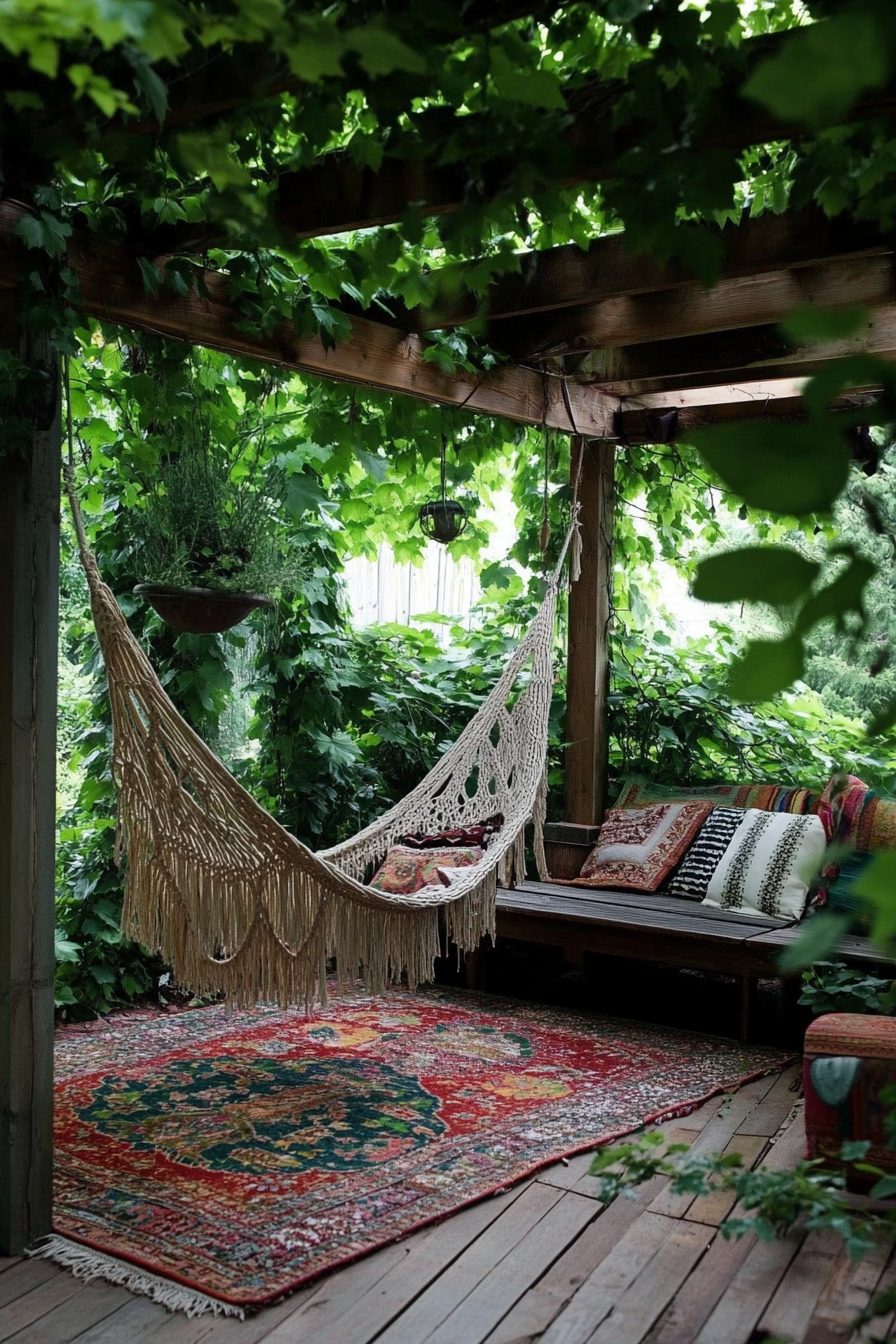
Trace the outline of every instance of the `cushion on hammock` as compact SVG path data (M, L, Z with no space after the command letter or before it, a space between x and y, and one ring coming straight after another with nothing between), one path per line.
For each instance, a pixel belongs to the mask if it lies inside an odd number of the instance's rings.
M711 812L677 868L668 880L665 889L669 895L692 900L702 900L706 897L709 883L745 814L742 809L722 807L715 807Z
M616 809L609 811L600 831L598 842L589 856L575 885L655 891L681 859L712 810L711 804L704 802L664 803L647 808L625 811Z
M824 828L818 816L798 816L772 813L749 808L709 882L704 904L747 914L759 913L786 919L799 919L804 911L812 872L820 863L826 844Z
M470 866L478 862L483 856L484 850L476 846L433 849L412 848L404 845L396 845L391 848L369 884L372 888L398 895L410 895L429 885L448 885L448 881L439 873L438 868L456 868Z
M500 813L469 826L446 830L432 834L419 833L400 836L399 844L414 849L430 849L450 847L483 847L489 838L503 827L504 815Z

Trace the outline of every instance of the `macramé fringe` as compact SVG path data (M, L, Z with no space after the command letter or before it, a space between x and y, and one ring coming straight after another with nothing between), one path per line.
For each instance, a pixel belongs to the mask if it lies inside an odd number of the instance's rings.
M48 1259L71 1271L76 1277L88 1282L99 1279L124 1287L134 1294L148 1297L173 1312L180 1312L191 1318L210 1313L219 1316L232 1316L244 1320L245 1312L242 1308L152 1273L126 1261L57 1235L52 1234L37 1246L26 1251L30 1257Z

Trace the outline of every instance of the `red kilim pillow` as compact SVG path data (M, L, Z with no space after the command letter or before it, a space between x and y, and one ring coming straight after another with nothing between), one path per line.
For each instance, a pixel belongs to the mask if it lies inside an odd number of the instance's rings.
M653 892L681 859L712 810L712 804L705 802L665 803L642 809L609 811L600 831L598 842L588 858L575 884L589 887L624 888Z
M448 885L447 880L439 873L438 868L457 868L473 865L483 856L484 850L479 847L431 849L416 849L397 844L389 850L383 863L374 876L369 885L374 888L393 894L405 895L412 894L429 885Z

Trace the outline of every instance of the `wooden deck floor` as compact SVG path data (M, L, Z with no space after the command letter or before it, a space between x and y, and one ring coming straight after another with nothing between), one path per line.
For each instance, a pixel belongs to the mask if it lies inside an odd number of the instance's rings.
M610 1344L755 1344L772 1337L805 1344L833 1344L848 1339L847 1324L873 1292L896 1279L896 1256L887 1245L855 1265L833 1236L795 1232L785 1240L725 1242L716 1229L730 1209L721 1198L673 1197L660 1179L642 1187L638 1200L621 1199L603 1208L587 1154L544 1170L540 1175L381 1251L243 1322L206 1316L191 1321L106 1283L84 1284L44 1260L0 1260L0 1341L21 1344L300 1344ZM797 1067L748 1085L725 1102L717 1099L664 1131L702 1151L740 1151L746 1162L784 1169L804 1155ZM872 1333L885 1339L890 1322L878 1321Z

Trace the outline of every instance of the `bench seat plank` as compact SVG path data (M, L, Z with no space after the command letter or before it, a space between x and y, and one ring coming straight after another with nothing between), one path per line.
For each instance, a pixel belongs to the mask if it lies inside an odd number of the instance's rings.
M836 956L853 964L876 965L893 965L893 960L867 938L848 935L837 941ZM765 932L751 940L778 953L790 946L797 940L802 931L801 925Z
M587 900L600 905L626 907L645 911L658 910L695 917L698 921L720 920L742 925L746 923L757 924L767 930L786 926L795 922L752 911L748 916L729 910L720 909L682 898L655 893L575 887L567 884L531 882L527 881L514 890L499 888L498 895L499 904L507 894L541 895L549 901L558 894L574 900Z

